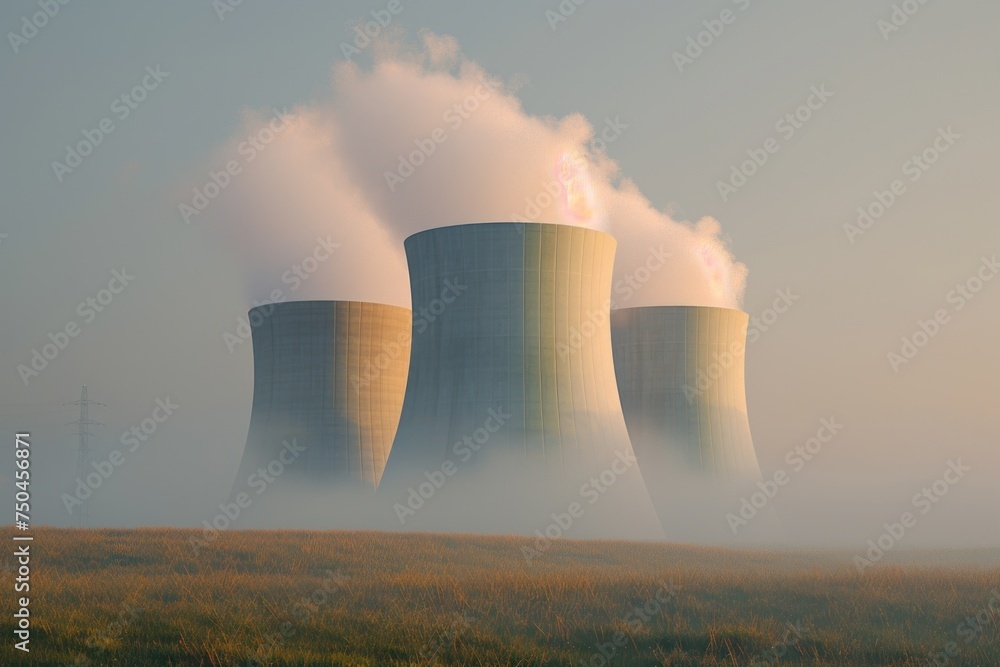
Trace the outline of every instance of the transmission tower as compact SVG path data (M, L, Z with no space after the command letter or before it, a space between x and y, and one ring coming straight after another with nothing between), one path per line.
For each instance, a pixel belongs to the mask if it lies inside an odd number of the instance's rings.
M78 405L80 409L79 419L68 424L77 426L79 439L77 469L77 478L84 481L87 477L91 450L89 444L90 438L94 436L87 428L94 425L104 426L104 424L89 419L88 409L90 405L106 406L105 404L89 400L87 396L87 386L83 385L80 399L64 405ZM77 525L82 526L86 525L89 519L89 498L83 500L77 515Z

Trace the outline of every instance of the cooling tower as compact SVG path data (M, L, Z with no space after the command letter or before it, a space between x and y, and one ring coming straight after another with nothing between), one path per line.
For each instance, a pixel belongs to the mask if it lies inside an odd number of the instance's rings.
M743 498L759 491L760 472L748 422L743 365L749 315L738 310L714 307L666 306L628 308L612 311L611 322L615 366L621 403L635 452L664 529L669 539L700 542L769 541L781 538L781 528L771 506L755 514L752 525L747 521L735 526L729 521L739 513Z
M556 224L478 223L433 229L410 236L405 242L413 307L413 331L408 383L399 426L379 494L388 496L402 525L453 531L530 533L545 526L552 511L566 512L564 501L578 500L588 479L612 480L600 494L600 511L588 508L588 529L573 526L573 535L627 534L630 527L651 519L655 528L643 527L643 534L660 531L633 454L617 393L608 318L616 241L604 232ZM608 532L595 516L611 513L617 507L618 525Z
M287 496L311 483L310 489L375 489L381 477L396 430L406 382L411 324L410 310L396 306L350 301L302 301L263 305L250 310L254 364L254 385L252 409L246 447L233 492L246 491L257 503L256 494L267 490L267 502L275 495Z
M723 481L739 482L758 479L760 474L749 427L744 380L744 355L749 315L739 310L713 307L665 306L618 309L611 314L612 336L619 393L629 432L641 465L645 466L644 459L658 457L665 453L682 466Z

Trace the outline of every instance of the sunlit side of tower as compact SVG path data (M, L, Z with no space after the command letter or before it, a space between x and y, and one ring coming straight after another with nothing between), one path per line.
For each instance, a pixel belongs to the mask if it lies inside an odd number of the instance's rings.
M611 318L615 366L622 407L633 444L648 481L653 464L686 472L697 472L718 481L737 484L759 479L760 473L751 435L747 411L744 372L744 360L748 315L740 310L712 307L664 306L620 309L613 312Z
M465 516L481 518L469 525L443 524L456 529L487 530L494 507L510 508L497 530L531 533L533 512L548 521L545 503L565 491L575 496L582 480L608 467L618 457L631 457L632 450L617 394L608 318L616 240L601 231L574 226L530 223L479 223L433 229L410 236L405 242L411 285L414 328L408 383L399 426L382 487L399 498L449 461L462 468L419 517L466 507ZM636 465L632 466L629 486L637 505L622 506L623 524L651 506ZM462 443L484 432L492 414L503 417L498 429L485 435L481 449L464 461ZM451 487L469 484L465 495L447 496ZM602 501L602 509L610 510L612 501Z
M246 487L248 479L258 470L281 461L281 479L274 482L287 490L308 482L322 488L366 487L374 491L381 478L397 426L406 382L411 322L409 309L374 303L346 301L303 301L263 305L250 310L254 359L254 390L248 440L233 491Z

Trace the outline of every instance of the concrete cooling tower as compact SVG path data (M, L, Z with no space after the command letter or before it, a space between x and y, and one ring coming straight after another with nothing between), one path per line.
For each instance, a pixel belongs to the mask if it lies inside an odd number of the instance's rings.
M665 306L618 309L611 316L614 357L620 398L633 444L640 459L662 452L674 454L677 463L691 470L725 481L756 480L760 475L749 427L744 380L744 357L748 315L739 310L711 307Z
M249 434L233 493L246 492L257 504L271 503L274 496L289 498L299 491L368 490L373 493L381 478L398 423L406 383L411 323L410 311L401 307L353 301L303 301L263 305L249 311L254 362L254 388Z
M744 376L744 357L749 316L742 311L717 307L665 306L617 309L610 314L615 366L620 398L631 439L668 537L678 537L677 530L683 530L679 517L696 505L718 506L705 517L693 511L694 522L710 521L718 526L733 499L751 488L761 478L748 421ZM691 503L702 492L704 502Z
M616 241L605 233L580 227L550 224L484 223L437 228L405 239L413 308L413 331L408 383L398 430L379 495L388 498L403 529L523 533L543 532L557 517L564 520L557 531L570 536L662 536L634 458L617 393L608 318ZM580 503L582 516L565 519L571 503Z

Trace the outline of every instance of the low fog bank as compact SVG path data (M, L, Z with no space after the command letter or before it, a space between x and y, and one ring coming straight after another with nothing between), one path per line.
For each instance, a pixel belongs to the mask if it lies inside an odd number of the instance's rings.
M610 462L602 472L566 476L557 482L539 470L525 475L523 462L493 455L476 468L414 470L390 488L323 488L280 479L263 493L250 495L252 504L227 528L365 529L410 532L524 535L531 550L544 551L553 539L610 539L645 540L758 549L824 549L881 562L948 563L952 559L988 562L1000 536L992 514L996 507L980 502L993 493L991 479L975 478L959 464L942 468L941 474L917 478L902 473L889 477L875 473L848 475L813 470L808 479L764 473L764 481L738 485L717 483L699 475L681 473L653 476L637 467ZM669 493L652 494L669 499L654 506L645 487L669 486ZM207 508L200 527L226 514L219 506ZM226 519L217 519L215 527L227 525Z
M302 485L291 475L279 475L266 485L237 482L251 502L236 513L229 504L242 451L232 446L227 456L173 464L170 452L182 451L187 441L164 436L155 451L138 452L91 492L90 525L122 527L157 525L204 528L206 524L228 530L253 528L360 529L430 532L519 534L552 533L568 539L602 537L741 547L796 549L840 549L864 555L874 542L890 561L909 551L995 548L1000 542L1000 529L995 519L997 493L991 465L958 457L935 464L919 461L914 470L834 469L815 464L808 468L762 469L763 481L728 488L685 473L662 476L633 465L610 485L590 485L588 475L546 487L543 479L529 479L513 465L484 458L485 466L458 468L442 482L435 470L414 470L403 483L377 491L348 484ZM72 459L61 455L57 467L40 453L32 501L37 525L74 526L78 515L67 511L66 502L79 487ZM669 489L669 503L660 503L657 517L646 489ZM572 502L579 502L582 512L566 529L561 526ZM0 488L13 489L11 473Z

